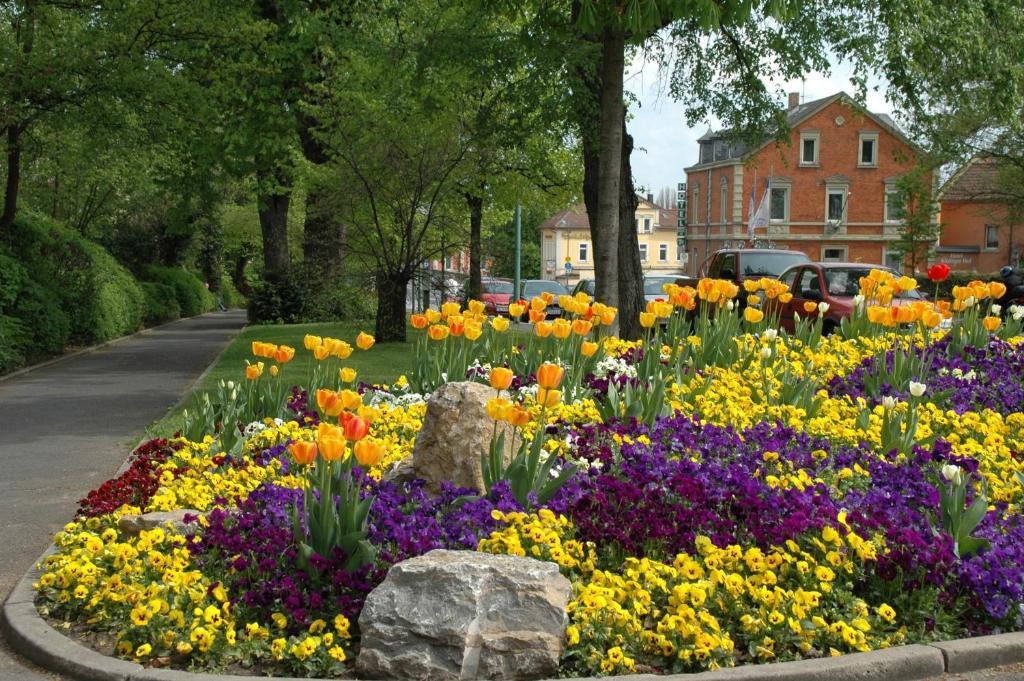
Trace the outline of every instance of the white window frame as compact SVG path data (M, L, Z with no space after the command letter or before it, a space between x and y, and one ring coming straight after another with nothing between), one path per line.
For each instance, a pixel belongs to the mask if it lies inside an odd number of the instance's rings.
M578 246L578 250L579 262L584 263L589 261L589 246L588 242L580 242Z
M641 262L647 262L648 256L648 245L645 243L640 243L639 248L640 258Z
M858 167L867 168L873 168L878 166L879 148L879 132L861 132L858 137L857 160ZM865 141L872 141L873 157L870 162L863 162L863 146Z
M643 217L643 233L650 234L652 230L652 226L653 222L650 217Z
M784 208L785 216L781 219L773 218L771 208L771 195L769 195L769 223L781 224L789 222L791 215L790 207L791 199L791 186L787 184L780 184L771 186L771 191L781 190L785 191Z
M999 224L985 224L984 241L984 250L990 252L999 250ZM989 235L989 231L991 228L995 233L995 245L990 247Z
M659 262L668 262L668 244L664 243L659 244Z
M836 245L822 245L821 250L821 262L848 262L848 246L844 245ZM837 259L830 259L826 257L826 251L830 250L836 250L841 251L842 256Z
M890 216L890 211L889 196L892 194L898 194L899 190L894 185L888 185L885 189L883 200L883 219L886 224L903 224L903 218L894 218Z
M820 151L820 132L800 132L799 166L814 167L819 165ZM804 158L805 141L813 141L814 145L814 150L813 159L809 160Z
M825 219L826 223L831 222L836 219L829 217L829 200L831 195L838 194L842 196L841 210L841 214L837 221L839 225L847 223L848 200L847 202L848 191L848 187L841 185L827 185L825 193Z

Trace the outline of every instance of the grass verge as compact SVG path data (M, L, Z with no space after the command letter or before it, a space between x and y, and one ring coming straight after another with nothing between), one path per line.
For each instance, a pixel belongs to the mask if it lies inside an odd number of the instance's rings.
M146 428L146 437L169 437L180 428L182 411L187 408L196 394L212 389L222 380L244 381L246 360L253 362L257 360L252 354L251 345L254 340L296 347L295 358L282 368L282 376L289 377L295 385L306 385L317 362L310 352L304 349L303 341L304 335L328 336L348 341L354 346L356 334L364 330L372 331L372 322L329 322L289 325L261 325L246 327L233 341L204 379L179 407ZM369 351L356 350L343 364L358 371L357 380L369 383L389 383L400 375L409 371L413 365L412 343L379 343Z

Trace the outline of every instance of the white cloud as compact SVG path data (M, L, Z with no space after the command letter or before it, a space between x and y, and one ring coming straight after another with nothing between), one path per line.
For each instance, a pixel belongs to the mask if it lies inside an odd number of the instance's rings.
M684 168L695 163L697 159L697 139L711 127L716 127L717 121L687 121L681 105L674 101L668 93L667 84L657 65L638 54L627 68L625 76L625 88L640 100L629 108L630 118L627 129L634 139L635 146L632 161L634 178L638 186L656 194L664 186L675 187L676 183L685 180ZM855 87L849 78L853 70L849 65L838 64L829 75L815 72L807 74L803 80L793 80L783 84L783 92L802 92L802 101L808 101L831 95L842 90L854 95ZM881 81L871 78L866 100L869 109L874 112L892 114L894 108L885 98Z

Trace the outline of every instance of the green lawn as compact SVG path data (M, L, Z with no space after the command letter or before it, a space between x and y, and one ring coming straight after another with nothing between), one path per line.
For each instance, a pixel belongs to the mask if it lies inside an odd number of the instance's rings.
M305 385L316 363L311 353L304 348L303 339L306 334L339 338L355 346L355 337L361 331L373 332L373 322L357 323L340 323L331 322L291 325L266 325L246 327L226 350L195 391L209 390L223 380L245 381L246 360L257 362L251 351L251 341L262 341L293 346L296 350L295 358L283 367L282 374L298 385ZM357 380L372 383L389 383L413 367L412 343L379 343L367 352L356 349L343 365L358 370ZM165 437L173 434L179 427L181 411L188 406L191 396L183 405L149 427L146 434L151 437ZM332 358L332 366L338 366L338 360Z

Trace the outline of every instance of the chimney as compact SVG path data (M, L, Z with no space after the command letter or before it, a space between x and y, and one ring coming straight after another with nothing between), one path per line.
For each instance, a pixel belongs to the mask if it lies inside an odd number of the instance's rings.
M653 203L654 199L654 197L653 193L647 193L646 199L647 198L648 203Z
M792 110L800 105L800 96L798 92L790 92L788 95L788 110Z

